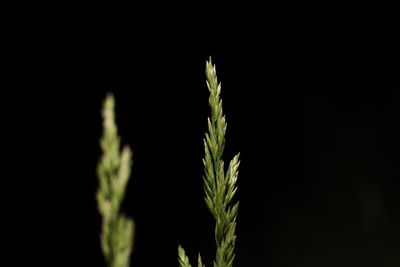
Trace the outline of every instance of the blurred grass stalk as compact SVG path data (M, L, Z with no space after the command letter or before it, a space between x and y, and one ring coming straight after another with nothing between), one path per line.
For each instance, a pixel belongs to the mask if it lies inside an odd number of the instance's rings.
M113 95L109 94L106 98L104 103L102 112L103 120L103 135L100 143L103 154L97 168L97 172L99 181L99 186L96 197L97 197L98 209L102 217L101 246L108 267L128 267L130 264L130 256L133 247L134 223L132 219L128 218L120 213L120 209L125 193L126 186L130 177L132 161L132 154L131 149L125 145L121 151L120 146L120 139L117 132L117 127L115 121L115 101Z

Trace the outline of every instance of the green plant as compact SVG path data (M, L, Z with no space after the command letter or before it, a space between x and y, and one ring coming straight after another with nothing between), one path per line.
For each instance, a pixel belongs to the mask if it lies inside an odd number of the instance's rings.
M215 229L216 253L214 263L214 267L232 267L235 255L234 251L236 238L235 232L238 207L238 202L232 205L231 203L236 191L236 182L238 177L239 157L239 153L232 159L225 174L224 163L222 159L225 143L226 123L222 108L222 101L220 97L221 85L217 80L216 69L210 58L206 65L207 86L210 92L209 101L209 105L211 109L211 118L208 118L208 133L206 133L204 141L205 155L203 161L205 173L203 178L204 182L205 201L216 222ZM179 246L178 251L178 259L181 267L189 267L191 266L183 248ZM200 254L198 260L198 267L203 267Z
M237 188L236 183L238 177L239 159L239 152L231 161L225 174L224 163L222 159L225 143L226 123L222 108L222 101L220 97L221 85L217 79L215 67L210 59L206 64L207 86L210 92L209 103L211 110L211 118L208 118L208 131L205 135L204 141L205 155L203 161L205 173L203 179L204 183L205 201L216 222L215 229L216 253L213 267L231 267L235 258L236 220L238 209L238 202L231 204ZM100 185L97 194L98 209L102 217L101 245L104 256L109 267L128 267L133 244L134 226L133 220L120 214L120 209L130 175L132 162L132 153L129 147L125 146L121 151L120 146L120 139L117 132L114 109L115 103L114 97L109 93L104 103L102 112L103 118L103 135L101 141L101 146L103 154L98 166L97 171ZM181 267L191 267L190 262L183 248L179 245L178 252L178 259ZM204 267L199 253L198 262L198 267Z
M102 217L101 247L106 261L109 267L128 267L133 244L134 226L133 220L126 217L120 213L120 206L125 194L125 189L130 177L132 161L132 153L129 147L125 146L121 151L120 146L120 139L117 132L117 127L115 121L115 114L114 110L115 102L113 95L109 94L104 103L102 112L103 118L103 135L100 143L103 154L98 165L97 171L99 182L99 188L96 197L97 197L98 209Z

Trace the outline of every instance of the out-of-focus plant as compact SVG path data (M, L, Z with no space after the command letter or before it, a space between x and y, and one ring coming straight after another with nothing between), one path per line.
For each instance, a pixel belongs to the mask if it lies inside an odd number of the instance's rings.
M206 65L207 86L210 92L209 101L209 105L211 109L211 118L208 118L208 133L206 133L204 138L205 156L203 160L205 173L203 178L204 182L205 201L216 222L215 229L216 253L214 263L214 267L232 267L235 255L234 251L236 238L235 230L238 207L238 202L231 204L233 198L236 192L236 182L238 177L239 157L239 153L232 159L226 172L224 169L224 162L222 158L224 150L226 129L227 125L223 114L222 105L222 101L220 97L221 85L217 80L216 69L210 58ZM183 248L179 246L178 251L178 259L181 267L189 267L191 266ZM200 254L198 260L198 267L203 267Z
M125 145L121 151L120 144L120 137L118 136L114 110L115 102L113 95L109 94L104 103L102 112L103 120L103 135L100 142L103 155L98 165L97 171L99 182L99 186L96 197L97 197L98 209L102 217L101 246L108 267L128 267L130 262L130 255L133 247L134 223L132 219L128 218L120 213L121 204L124 198L126 187L130 177L132 161L132 153L130 148Z

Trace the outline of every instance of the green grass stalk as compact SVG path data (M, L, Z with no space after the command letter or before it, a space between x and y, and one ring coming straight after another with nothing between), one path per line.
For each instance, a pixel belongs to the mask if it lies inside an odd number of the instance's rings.
M225 136L227 125L222 108L222 101L220 96L221 90L221 84L217 81L216 69L210 58L206 63L206 70L207 86L210 93L209 98L209 105L211 109L211 118L208 118L208 131L205 135L204 141L205 155L203 159L204 169L205 173L203 179L204 183L205 199L208 208L216 221L215 230L216 252L214 263L214 267L232 267L235 256L234 252L236 240L236 221L238 209L238 202L231 204L232 200L237 190L236 183L238 177L239 157L238 153L231 161L225 174L224 163L222 158L225 145ZM183 248L179 246L178 251L178 259L181 267L189 267L191 266ZM199 254L198 267L204 267Z
M125 194L125 190L130 177L132 161L132 153L130 148L126 145L121 151L120 146L120 138L117 132L117 127L115 121L115 110L114 112L115 101L113 96L110 93L106 98L102 109L103 123L103 134L100 144L103 153L97 168L97 172L99 181L99 187L96 196L98 205L98 209L102 217L102 229L100 238L102 251L108 267L128 267L130 263L130 255L133 247L134 223L132 219L128 218L120 213L120 208Z

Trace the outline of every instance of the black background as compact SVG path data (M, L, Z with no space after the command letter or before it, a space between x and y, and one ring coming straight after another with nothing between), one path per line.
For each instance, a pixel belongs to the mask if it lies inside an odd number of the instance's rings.
M86 11L81 14L69 13L59 17L59 13L22 20L18 17L4 21L1 80L1 142L2 164L1 179L3 260L6 266L104 266L99 244L100 219L94 197L97 189L96 166L100 156L99 141L101 134L101 105L107 92L113 92L116 99L117 122L123 143L131 146L134 152L133 171L123 210L136 221L135 249L132 255L132 266L177 266L177 245L182 244L193 260L200 251L207 266L211 266L215 248L213 237L214 223L203 202L202 179L203 138L209 113L204 71L206 58L213 57L222 86L222 97L228 124L226 151L226 160L241 151L238 198L240 202L236 266L397 266L400 262L400 200L399 196L400 130L400 71L391 34L372 35L373 25L358 21L352 26L337 27L338 17L323 22L300 16L289 20L259 15L248 19L238 13L234 20L214 21L216 14L192 19L190 11L181 17L140 16L141 10L132 8L132 14L106 13ZM196 25L188 25L189 18L197 21Z

